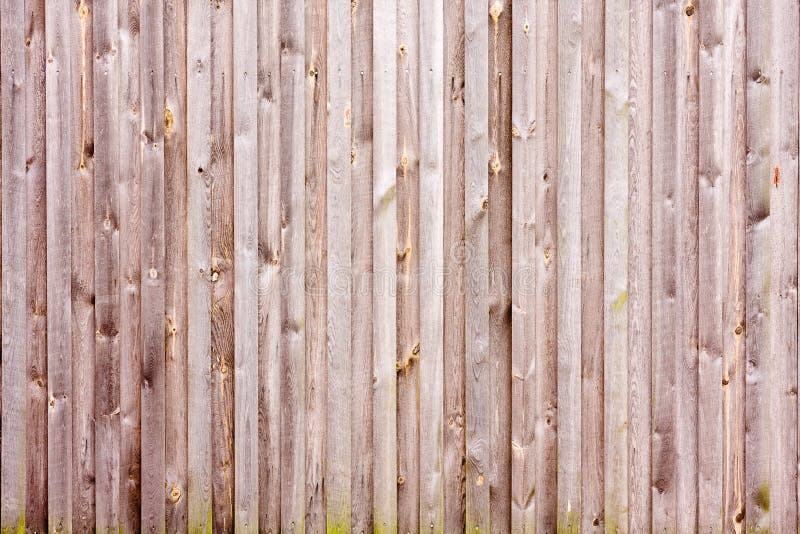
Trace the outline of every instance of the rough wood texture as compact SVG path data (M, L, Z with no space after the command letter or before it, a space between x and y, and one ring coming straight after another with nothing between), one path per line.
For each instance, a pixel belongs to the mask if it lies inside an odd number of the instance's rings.
M0 525L10 532L570 532L785 532L797 527L798 377L798 64L800 8L794 0L736 1L524 0L411 1L277 0L0 0L0 199L2 351L0 385Z

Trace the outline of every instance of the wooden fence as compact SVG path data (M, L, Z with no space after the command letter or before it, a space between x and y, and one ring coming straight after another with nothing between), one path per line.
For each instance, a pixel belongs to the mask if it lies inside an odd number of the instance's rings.
M3 532L476 532L796 532L798 527L798 124L800 5L794 0L100 0L0 0L0 66L2 101L2 450L0 513Z

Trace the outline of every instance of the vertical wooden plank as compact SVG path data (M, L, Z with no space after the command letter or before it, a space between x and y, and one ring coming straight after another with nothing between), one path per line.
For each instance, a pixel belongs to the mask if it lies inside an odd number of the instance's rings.
M582 274L581 279L581 394L581 532L600 532L604 530L604 378L604 283L603 258L604 234L603 225L604 203L604 113L605 1L583 2L582 15L583 26L581 52L582 87L581 92L581 255Z
M723 354L722 376L723 392L723 496L724 530L741 530L745 512L744 482L745 478L745 406L747 357L745 348L746 266L746 249L745 235L747 224L746 194L747 190L746 159L749 145L746 127L745 75L746 51L745 31L746 25L745 2L741 0L730 4L730 11L726 13L726 39L732 46L725 51L726 66L723 71L731 86L726 87L724 136L730 188L727 194L727 224L728 241L727 258L723 263L726 288L722 310ZM786 464L796 466L796 462L791 460ZM796 36L796 29L789 34Z
M27 366L28 396L26 449L27 453L27 496L25 526L33 532L45 532L47 528L47 434L47 311L46 162L46 107L45 92L46 88L45 5L44 0L33 0L26 3L24 27L26 31L25 43L26 139L27 203L27 277L28 351Z
M325 483L328 532L342 533L351 531L351 406L352 278L351 209L352 191L350 167L350 138L351 116L350 101L351 79L351 54L349 6L341 0L329 0L327 47L331 52L327 59L329 88L327 134L327 193L326 221L327 235L326 246L328 263L327 276L327 354L328 386L327 390L326 471Z
M305 473L305 305L304 298L305 238L304 221L305 217L304 170L305 155L304 140L305 100L303 94L305 79L304 56L304 33L305 29L302 3L282 6L280 23L282 48L280 69L281 97L280 122L280 153L286 157L280 158L280 221L282 249L281 268L281 349L282 357L281 418L281 532L302 532L304 527Z
M95 346L94 228L94 210L93 105L92 33L94 6L92 0L75 1L69 15L72 47L70 53L72 73L71 116L75 126L72 157L73 186L72 191L73 212L71 232L72 246L72 307L73 437L73 528L77 531L89 531L95 527L95 441L94 430L95 412L94 408Z
M770 182L770 233L769 312L771 329L770 340L769 410L770 422L770 529L775 532L797 530L797 389L798 385L797 358L797 231L798 173L797 159L798 141L798 30L798 6L795 2L775 0L769 11L773 23L769 35L773 61L764 72L770 83L769 151L765 156L769 166L764 173ZM735 122L732 126L732 159L736 156ZM740 370L738 358L728 364L735 370ZM729 322L735 319L732 309L725 317ZM730 261L729 273L738 265ZM732 160L732 174L737 162ZM731 208L736 209L731 195ZM732 230L738 230L738 224Z
M230 79L233 75L233 51L232 2L216 2L211 11L211 98L210 155L209 166L212 204L211 213L211 308L212 452L213 528L215 532L231 532L234 527L234 387L232 373L234 366L234 263L233 146L232 104L233 88Z
M373 2L373 27L381 30L373 33L373 273L373 315L374 423L373 427L374 459L374 531L397 533L397 481L396 350L397 331L396 326L397 204L396 175L397 153L397 84L396 54L397 50L397 0Z
M2 276L5 282L2 288L2 300L4 304L2 319L3 400L2 425L4 432L2 443L2 465L0 481L0 524L4 530L15 531L24 530L26 517L27 475L26 463L28 402L26 393L27 383L28 330L26 305L28 276L27 265L27 247L26 128L26 83L32 76L26 76L24 13L7 1L0 4L4 16L0 20L0 67L2 71L2 181Z
M698 171L699 188L698 209L699 272L698 315L699 350L698 363L698 447L697 451L698 475L698 528L702 531L723 531L722 491L723 487L722 440L722 397L721 393L723 332L722 327L722 305L725 288L723 275L719 268L727 246L726 229L723 224L728 177L723 175L727 163L724 150L724 101L726 77L723 70L725 50L734 44L727 37L725 18L727 12L725 2L714 1L702 5L694 16L699 17L700 44L699 51L699 148ZM749 276L751 272L749 264L747 270Z
M141 6L141 37L145 45L140 58L140 77L142 84L142 152L141 207L142 211L141 256L142 295L141 299L142 361L141 428L142 450L142 496L141 505L142 531L160 532L165 529L165 329L165 258L164 241L165 237L164 174L164 105L163 2L156 0L143 0Z
M280 354L281 304L281 275L283 256L281 232L281 169L283 149L281 141L281 34L279 29L283 27L279 0L258 3L259 29L258 35L259 89L260 98L258 113L259 141L259 242L260 260L259 283L259 382L260 430L259 456L260 530L278 532L281 528L281 467L282 413L281 406L282 360Z
M419 380L419 286L418 282L419 262L419 139L418 124L419 102L419 4L413 1L399 1L397 5L397 246L397 488L398 532L419 532Z
M558 530L566 532L578 532L581 524L581 363L582 359L581 350L581 273L582 269L581 246L581 226L574 222L581 220L581 178L582 142L581 138L582 40L581 30L582 18L581 1L561 2L558 8L558 132L557 218L558 230L556 247L558 303L558 437Z
M512 49L518 51L512 58L512 215L512 323L511 374L512 385L511 438L511 532L521 534L533 532L535 528L535 412L535 368L536 318L535 297L536 285L535 230L536 226L535 195L536 181L535 177L536 77L536 29L532 24L535 19L535 3L529 0L513 0L512 5Z
M465 262L465 289L466 434L466 531L490 532L490 495L487 477L491 476L492 462L490 446L491 414L491 372L488 357L489 341L488 262L488 180L487 170L489 149L488 144L488 20L483 0L467 0L465 4L465 164L465 245L470 257Z
M186 102L186 4L181 0L167 0L164 6L164 79L165 102L164 117L165 214L168 234L165 243L166 384L165 404L166 408L166 463L165 467L166 501L166 530L171 533L187 532L187 470L188 466L187 377L187 286L187 201Z
M211 59L210 28L211 4L203 0L191 0L187 7L187 102L193 102L191 114L187 114L186 124L187 140L187 247L188 276L187 285L187 360L188 380L187 388L188 450L188 492L187 499L188 529L191 533L212 531L212 423L209 402L211 398L211 282L212 278L211 261L212 182L211 166L211 104L209 96L211 89Z
M628 96L630 0L605 0L604 148L604 234L603 239L604 327L604 443L605 447L604 492L604 520L606 532L628 533L628 527L628 330L628 165L629 158L628 141L630 119Z
M511 360L508 356L511 350L511 211L512 207L510 170L511 166L511 4L502 0L488 0L489 25L488 33L489 139L488 188L489 203L488 218L488 237L492 252L488 257L489 281L489 349L491 384L491 396L493 402L490 445L493 466L490 481L491 530L497 533L506 533L510 531L511 490Z
M357 451L352 460L352 529L356 532L373 532L373 467L374 463L373 446L373 281L372 201L373 183L372 134L372 109L373 63L372 59L373 27L372 20L373 0L361 0L351 4L352 71L351 84L352 112L351 145L353 269L353 324L357 326L352 329L352 381L353 391L352 414L352 450Z
M119 76L118 118L119 122L119 199L120 285L120 422L119 527L122 532L140 531L141 473L140 463L141 379L141 252L141 169L142 155L140 122L141 104L139 59L140 21L138 0L117 0Z
M558 39L558 3L554 0L537 3L535 17L536 59L536 115L540 122L534 130L541 133L535 137L536 219L535 227L536 263L535 315L537 319L535 397L535 439L537 446L535 453L535 488L557 488L557 427L558 385L557 306L557 264L554 260L557 236L557 216L556 177L558 161L558 96L559 89L557 73L558 48L550 44ZM537 491L536 496L536 531L555 531L557 527L557 491Z
M96 115L95 125L97 136L94 147L96 177L94 194L95 234L95 289L96 353L95 379L96 523L97 531L106 533L119 527L120 455L120 350L119 339L120 295L118 291L119 277L119 146L117 114L118 110L117 29L117 1L98 3L93 17L94 49L94 95L93 104Z
M46 158L47 190L58 194L47 195L47 262L48 356L47 360L49 413L48 422L48 527L52 532L58 529L72 531L72 498L73 445L72 426L72 355L71 248L73 160L71 156L75 131L70 111L73 73L70 61L71 35L69 28L70 15L73 11L69 0L47 2L45 12L46 45L48 58L46 77L46 135L48 142ZM10 303L4 298L4 312Z
M444 230L443 161L444 51L443 0L437 0L421 4L419 23L419 67L420 79L419 102L419 155L420 159L419 208L419 246L420 346L419 374L420 378L420 496L420 531L435 533L444 531L443 471L443 318Z
M328 97L327 29L328 25L327 0L309 0L306 10L305 43L307 80L306 84L305 143L307 149L305 153L306 194L305 249L306 301L306 407L306 529L310 532L324 532L326 528L326 424L327 374L326 356L327 332L327 265L325 252L326 240L327 107Z
M252 290L257 274L258 219L258 200L257 121L254 116L257 100L257 21L256 2L252 1L238 1L233 10L233 152L234 254L234 358L235 420L234 424L235 498L234 518L236 532L258 532L258 470L251 468L258 464L258 295Z
M443 132L444 232L443 365L444 389L444 415L446 422L443 439L443 470L444 532L460 532L464 530L466 481L465 476L465 380L466 376L465 343L465 250L464 147L464 68L464 4L460 2L443 2L444 12L444 127Z
M628 193L629 204L628 235L628 441L628 490L629 532L648 531L651 527L652 496L651 491L651 347L652 334L651 323L651 271L652 215L651 196L652 174L652 83L653 6L648 2L631 2L629 29L629 84L628 91L630 118L629 126Z
M660 126L652 131L652 308L651 321L659 326L652 331L652 482L652 530L673 532L677 530L676 471L677 466L676 447L676 417L674 393L676 389L677 320L678 316L676 297L682 288L677 287L677 243L676 184L680 138L677 121L679 95L676 90L679 75L677 61L681 60L678 41L679 13L677 3L660 1L653 4L653 56L652 61L653 79L652 100L660 103L652 108L652 122Z

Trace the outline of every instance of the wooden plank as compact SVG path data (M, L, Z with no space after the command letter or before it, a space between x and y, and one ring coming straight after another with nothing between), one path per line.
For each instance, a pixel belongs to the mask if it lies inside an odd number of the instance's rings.
M94 411L95 343L94 232L94 211L93 192L94 188L93 129L93 71L91 67L93 44L92 22L94 10L93 0L75 1L69 15L71 38L70 60L72 65L71 119L75 125L72 158L73 187L72 192L72 297L73 449L73 528L77 531L89 531L95 527L95 454Z
M604 521L606 532L628 533L628 355L627 349L628 329L627 303L628 299L628 139L630 118L628 101L629 43L629 0L607 0L605 4L604 149L604 234L603 238L604 326L604 451Z
M677 333L677 297L682 288L677 287L677 255L677 216L675 206L679 193L676 186L679 159L677 147L681 144L677 118L679 94L676 90L679 76L679 66L675 62L682 60L678 43L680 14L676 3L656 2L653 10L652 63L653 77L652 100L660 103L652 108L652 122L660 126L652 131L652 321L660 326L652 332L652 483L653 487L652 528L657 531L677 531L676 470L677 466L676 445L676 412L675 408Z
M769 33L772 62L764 71L772 88L769 94L769 152L762 157L769 162L765 174L770 183L770 269L769 273L770 367L768 412L770 419L770 530L777 532L797 529L797 437L797 390L798 384L797 333L797 235L798 169L796 157L798 146L798 66L796 60L798 51L798 4L783 0L775 0L768 11L772 22ZM732 161L732 181L736 183L737 159L737 142L744 144L744 140L736 137L738 132L736 121L731 125ZM744 363L744 356L735 351L729 365L734 378L738 378ZM730 328L736 318L733 304L738 303L737 294L729 294L730 308L725 318ZM729 278L737 273L737 256L732 256L728 266ZM731 232L739 230L739 222L737 212L731 219ZM734 407L739 399L734 396L740 389L734 388L729 401ZM743 80L744 72L734 71L734 82ZM735 203L731 194L731 211L745 208ZM731 111L734 117L737 110L733 101ZM733 84L732 91L739 89Z
M465 4L465 133L464 137L465 163L465 245L470 257L465 262L465 284L466 434L466 531L490 532L490 495L487 477L491 476L492 462L490 446L491 416L491 372L488 358L489 342L488 261L488 179L487 175L488 155L488 21L483 0L468 0Z
M648 531L651 527L652 496L651 491L651 366L652 325L650 321L652 289L651 279L652 239L651 217L652 153L652 45L653 9L650 3L631 2L629 29L629 83L628 92L630 116L629 129L628 190L629 205L628 236L628 443L632 445L628 448L628 531L633 532Z
M119 110L117 56L117 2L98 3L93 17L94 49L94 93L93 106L96 114L95 125L97 136L94 146L96 179L94 193L95 261L95 286L96 354L95 379L96 523L96 531L105 532L117 529L119 524L120 458L120 361L119 330L120 326L119 261L119 144L117 114Z
M145 0L141 6L141 34L144 45L140 60L140 75L142 94L141 116L142 120L141 235L141 292L142 380L141 407L142 411L141 440L142 497L141 504L142 531L160 532L165 529L165 331L165 206L163 201L165 188L164 159L164 106L163 3L155 0Z
M258 470L251 467L258 464L258 294L252 291L252 280L257 276L258 218L258 200L257 121L251 118L257 103L257 21L256 2L252 1L238 1L233 10L233 197L234 213L234 311L235 329L234 333L235 445L235 485L234 524L236 532L258 532Z
M489 138L488 191L490 206L488 213L488 236L492 251L488 258L489 280L489 354L493 411L490 442L493 467L490 479L490 511L492 532L507 533L510 529L511 507L511 361L508 355L511 350L511 231L512 188L510 175L511 165L511 6L502 0L489 0L487 4L490 17L488 35Z
M281 98L279 151L287 157L280 158L280 200L281 204L279 224L283 246L281 262L280 287L281 346L283 383L280 389L281 431L281 532L303 532L305 510L305 374L305 290L303 277L305 266L305 211L304 176L305 154L304 144L305 102L303 95L305 80L304 53L304 14L302 2L281 8L280 24L282 45L280 70Z
M119 166L120 318L120 427L119 524L120 532L140 531L141 471L140 467L141 445L140 432L141 410L141 297L141 165L142 159L140 110L141 104L139 59L140 23L138 4L127 0L117 0L118 17L119 97L118 103L119 137Z
M443 119L443 143L444 239L443 340L444 414L445 422L443 441L443 470L444 532L460 532L464 530L466 481L465 474L465 359L464 239L465 235L464 164L464 7L462 2L444 2L444 79L445 89Z
M352 214L351 209L352 193L350 161L350 140L351 114L350 101L351 79L351 51L349 6L342 0L328 0L328 47L331 52L327 57L328 83L327 164L326 246L328 263L327 274L327 367L328 374L326 436L326 474L325 479L327 532L343 533L351 531L351 467L352 461L351 438L352 304Z
M187 253L188 270L187 291L187 363L188 377L187 390L188 448L188 478L187 511L189 532L212 532L212 423L209 402L211 398L211 278L211 242L212 188L210 131L211 123L210 93L211 85L210 3L200 0L192 0L187 7L187 102L193 102L192 111L186 118L187 148Z
M397 0L373 2L373 27L381 30L373 33L373 214L373 315L374 423L373 427L374 461L374 507L373 522L375 531L396 533L398 517L397 502L397 446L396 351L397 331L396 327L397 203L396 175L397 153L397 84L396 54L397 50Z
M723 224L728 179L723 178L726 162L723 130L724 116L725 75L720 76L724 65L723 58L726 49L733 43L726 39L725 4L718 0L703 6L694 16L699 17L700 46L699 55L699 148L698 171L699 186L698 207L699 274L698 315L699 350L698 363L698 429L703 429L698 434L698 509L702 511L698 517L698 528L703 531L722 531L723 510L722 505L723 474L722 453L722 397L721 393L723 332L722 327L722 305L725 288L723 276L719 269L727 243L726 229ZM757 457L752 457L754 465L759 461Z
M48 355L47 359L49 412L48 417L48 521L49 529L73 530L72 495L73 447L72 424L72 356L71 247L70 230L72 226L73 139L76 134L70 112L73 74L70 59L71 37L69 26L72 3L67 0L47 3L45 9L46 46L48 57L46 76L46 136L48 140L46 154L47 191L58 191L58 195L47 195L47 263ZM9 309L7 299L4 299L4 311Z
M604 120L605 29L604 25L605 7L604 2L584 2L582 9L581 67L582 77L581 100L581 241L581 378L581 516L580 531L585 532L602 532L604 528L604 361L605 353L604 326L604 266L603 262L604 232L604 173L605 151L603 132Z
M582 266L580 225L570 224L574 220L581 220L581 178L582 144L581 133L582 117L580 112L582 99L582 40L581 31L582 15L580 2L559 3L558 12L558 158L557 213L558 231L556 245L557 279L558 401L558 530L566 532L578 532L581 524L581 420L581 343L582 335L581 312L581 276Z
M26 40L25 72L26 110L27 226L27 309L29 330L27 367L28 395L27 423L27 496L25 526L33 532L44 532L47 528L47 418L48 411L47 386L47 287L46 161L46 89L45 4L43 0L34 0L26 3L25 16Z
M328 69L327 58L327 0L311 0L306 9L305 42L307 74L306 89L305 137L306 213L305 229L306 321L306 458L306 530L312 532L323 532L326 528L326 424L327 374L326 356L327 332L327 265L324 250L326 243L326 202Z
M166 408L166 463L165 467L166 511L165 523L167 532L184 533L188 530L187 515L188 423L187 416L187 340L188 333L187 286L187 202L186 101L186 3L175 0L170 0L164 3L164 62L165 98L164 121L165 211L167 234L165 246L166 382L165 404Z
M2 159L2 277L5 282L2 287L2 358L3 362L2 387L3 402L2 427L4 431L2 443L2 465L0 480L0 526L11 531L24 530L26 518L27 476L26 462L28 405L26 392L28 352L27 295L28 276L26 243L28 234L26 171L26 84L33 76L26 74L24 39L24 14L10 2L3 2L0 6L4 16L0 20L0 66L2 72Z
M372 60L373 28L372 20L373 0L362 0L351 4L351 35L352 57L351 96L352 104L351 149L353 269L353 324L358 326L352 329L352 379L353 391L352 414L352 448L357 452L352 459L352 529L356 532L373 532L373 358L373 253L372 228L373 212L372 203L373 181L372 136L372 108L373 64Z
M748 183L746 168L747 154L751 145L747 142L745 79L746 52L745 29L748 18L745 14L745 3L740 1L730 4L730 12L726 14L727 41L733 44L726 52L726 65L723 70L730 81L730 87L726 88L724 131L729 172L728 211L727 223L728 241L727 259L721 272L726 273L726 292L723 302L723 358L722 373L723 395L723 496L724 530L741 530L745 512L745 419L746 371L748 363L745 347L746 289L746 247L745 236L748 215L746 202Z
M281 193L281 170L283 147L281 141L281 40L283 23L279 0L258 5L259 28L264 29L258 32L259 92L261 98L258 109L259 145L259 248L260 252L259 293L259 385L260 400L259 487L260 496L259 509L261 530L277 532L281 530L281 468L282 412L281 408L282 360L280 352L281 334L281 267L283 259Z
M535 15L535 4L529 0L514 0L511 7L512 23L512 49L520 51L512 57L512 162L511 166L512 186L512 327L511 366L512 393L511 434L511 533L527 534L534 531L536 511L535 502L535 385L536 310L535 306L536 282L535 231L536 227L535 194L536 181L535 177L536 77L536 28L532 25Z
M535 238L537 263L536 267L535 312L537 323L535 358L537 363L535 381L535 441L537 445L535 452L535 488L555 488L557 484L557 416L558 396L557 383L557 307L553 305L557 300L557 264L554 260L557 235L557 219L556 176L558 161L558 98L557 72L558 48L548 44L556 40L558 30L557 1L537 2L534 18L536 45L536 73L535 112L540 122L536 128L541 133L535 137L536 215ZM535 499L536 531L555 531L557 527L557 491L537 491Z
M211 140L209 168L212 192L211 225L211 306L212 448L213 526L215 532L232 532L234 525L234 387L232 376L234 367L234 286L235 282L233 250L234 245L233 162L233 132L232 117L233 87L229 80L233 73L233 49L232 4L228 2L216 2L211 12L211 121L210 132Z
M444 531L443 471L443 329L444 217L443 146L444 66L444 12L442 0L436 0L429 3L419 18L419 67L420 79L419 102L419 256L420 355L419 364L420 388L420 446L419 466L420 472L419 519L420 531L435 533Z
M402 2L397 3L397 165L397 359L397 490L398 532L419 532L419 526L419 364L420 355L419 334L419 212L419 134L418 130L419 98L419 9L418 2Z

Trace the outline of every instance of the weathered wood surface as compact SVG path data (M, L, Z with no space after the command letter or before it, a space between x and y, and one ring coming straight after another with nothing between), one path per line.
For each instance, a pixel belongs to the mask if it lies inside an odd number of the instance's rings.
M4 532L648 532L786 532L798 529L798 190L800 5L790 0L749 1L515 0L302 0L5 0L0 2L2 315L0 522Z

